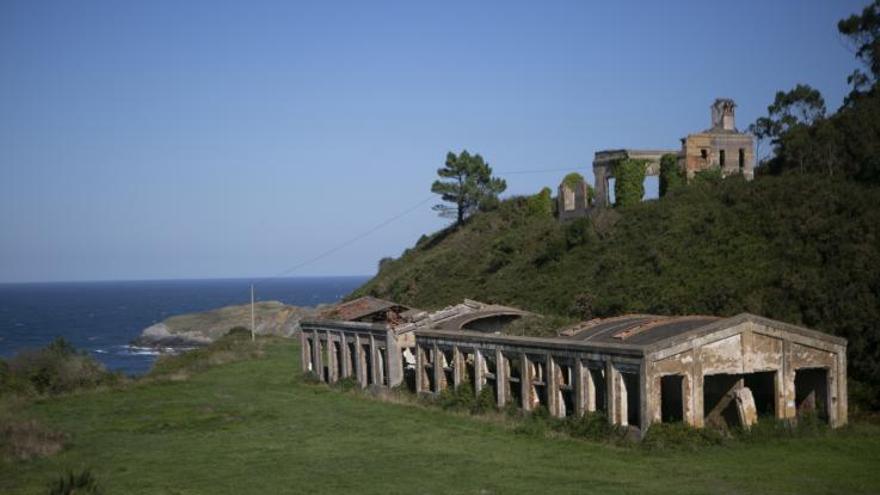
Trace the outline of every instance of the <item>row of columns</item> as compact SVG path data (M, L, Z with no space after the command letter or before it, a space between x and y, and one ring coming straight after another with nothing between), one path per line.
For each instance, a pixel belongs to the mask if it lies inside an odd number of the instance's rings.
M628 425L628 391L622 374L611 359L604 360L600 368L587 366L581 358L559 358L549 353L533 353L519 352L512 356L498 349L486 350L478 348L465 347L469 352L458 346L442 347L435 343L428 346L417 344L415 385L416 393L427 393L438 394L450 386L457 388L463 383L467 365L466 354L473 354L474 376L470 378L475 394L479 394L490 378L495 382L496 402L499 408L505 407L512 399L512 387L519 387L520 408L529 412L542 405L546 406L551 415L562 418L568 415L582 416L586 413L596 412L598 408L596 374L605 381L605 397L606 413L613 424ZM486 363L485 353L492 353L496 364L494 373L489 372ZM520 377L511 376L511 360L519 360ZM572 393L574 408L568 412L563 392ZM453 383L449 384L445 374L451 371ZM451 359L447 359L446 354L451 350ZM636 389L630 393L641 393ZM541 394L546 398L542 403Z
M395 377L395 373L390 369L394 362L391 352L396 348L386 341L384 357L381 346L373 335L364 336L357 333L348 337L345 332L323 331L317 330L301 332L302 372L313 372L322 381L333 383L353 376L362 388L372 384L396 386L400 380L395 383L385 377ZM353 356L348 344L353 344L355 352ZM326 362L324 362L326 349Z

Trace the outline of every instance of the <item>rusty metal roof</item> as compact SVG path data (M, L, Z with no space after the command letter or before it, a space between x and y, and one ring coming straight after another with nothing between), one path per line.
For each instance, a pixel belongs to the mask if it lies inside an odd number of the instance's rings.
M339 304L321 313L320 318L323 319L347 321L357 321L370 316L392 310L399 313L412 309L398 303L368 296Z
M621 343L637 345L649 345L718 321L719 317L701 315L681 316L667 316L640 314L634 314L602 319L595 319L574 325L560 332L560 337L584 342Z

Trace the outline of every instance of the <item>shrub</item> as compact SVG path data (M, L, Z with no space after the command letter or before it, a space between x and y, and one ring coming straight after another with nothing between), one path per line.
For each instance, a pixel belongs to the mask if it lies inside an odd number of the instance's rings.
M56 394L68 392L81 388L89 388L104 384L114 384L123 379L119 373L108 373L102 365L86 353L77 351L69 342L59 336L44 349L28 350L20 352L0 368L0 380L3 393L14 391L41 394Z
M49 495L61 495L84 494L95 495L103 493L90 470L86 469L77 474L71 471L60 477L49 486Z
M494 393L491 387L484 386L476 398L470 410L472 414L481 414L496 410L496 401Z
M550 188L544 187L538 194L528 197L528 210L530 215L552 215L553 211L552 192Z

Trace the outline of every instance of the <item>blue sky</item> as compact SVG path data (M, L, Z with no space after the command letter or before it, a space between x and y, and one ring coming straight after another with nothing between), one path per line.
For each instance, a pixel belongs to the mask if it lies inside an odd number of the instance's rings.
M578 168L591 180L590 164L595 150L619 147L676 148L682 135L708 127L710 102L719 95L737 99L740 129L764 113L775 92L804 81L822 91L830 108L839 106L855 61L835 31L837 20L861 9L865 1L511 2L119 2L47 2L6 0L0 4L0 282L21 281L250 277L271 276L334 247L431 196L429 187L448 150L480 152L498 172ZM421 235L446 225L426 204L376 233L296 272L292 275L371 274L382 256L397 256ZM564 172L508 175L508 194L532 194L544 186L556 187Z

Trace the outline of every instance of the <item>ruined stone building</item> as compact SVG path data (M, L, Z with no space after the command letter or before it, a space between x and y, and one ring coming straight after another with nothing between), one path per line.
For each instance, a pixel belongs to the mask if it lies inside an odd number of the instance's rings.
M379 300L348 302L362 310L348 313L353 319L319 319L302 322L302 369L329 383L351 377L362 386L405 387L419 394L438 394L447 388L469 383L477 395L489 388L499 408L511 403L527 412L542 406L557 418L602 411L613 424L630 427L644 434L652 423L683 422L698 427L708 425L751 425L761 417L795 420L803 414L814 414L835 427L847 423L846 340L827 334L749 314L732 317L631 315L589 321L560 330L557 337L545 338L505 335L498 331L508 323L529 313L513 308L470 301L430 313Z
M677 150L655 150L621 149L596 151L593 163L595 186L594 206L603 207L610 205L609 180L614 177L614 165L619 161L627 159L645 160L646 164L646 176L658 176L660 172L660 160L663 155L671 154L677 157L678 166L688 179L692 179L696 173L707 170L718 169L723 177L740 174L750 181L754 178L754 138L749 134L739 132L735 126L735 104L733 100L719 97L711 106L711 127L701 132L688 135L681 139L681 147ZM585 215L588 207L580 209L578 204L572 206L563 219ZM560 185L560 197L562 192L563 185Z

